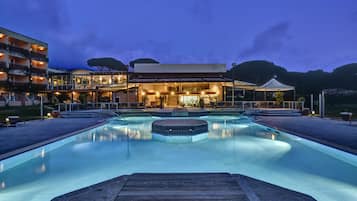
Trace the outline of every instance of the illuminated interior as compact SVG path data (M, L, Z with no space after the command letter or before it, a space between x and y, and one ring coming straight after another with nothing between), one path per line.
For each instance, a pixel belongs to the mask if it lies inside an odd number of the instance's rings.
M207 105L218 102L223 100L222 92L223 86L228 85L228 83L222 82L184 82L179 83L144 83L138 84L138 88L141 93L139 93L139 102L143 102L145 106L152 107L156 107L162 104L166 107L175 107L179 106L186 107L198 107L202 104Z

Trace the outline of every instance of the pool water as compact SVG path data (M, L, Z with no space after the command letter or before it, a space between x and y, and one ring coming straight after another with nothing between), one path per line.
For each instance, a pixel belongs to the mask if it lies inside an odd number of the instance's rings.
M320 201L357 201L357 156L340 151L303 139L284 133L277 133L272 129L256 124L237 116L206 116L196 118L206 120L209 124L208 139L190 143L161 142L152 139L151 128L151 122L161 118L151 117L130 117L119 120L113 120L104 125L69 138L5 160L0 161L0 201L48 201L57 196L71 191L115 177L136 172L226 172L242 174L310 195Z

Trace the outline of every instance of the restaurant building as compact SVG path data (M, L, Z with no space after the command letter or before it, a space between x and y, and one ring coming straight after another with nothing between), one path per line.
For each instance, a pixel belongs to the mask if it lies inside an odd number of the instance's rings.
M188 107L198 107L204 105L210 105L218 102L225 101L225 88L233 86L231 79L224 77L226 70L226 64L135 64L133 71L130 76L129 82L131 87L136 88L138 98L138 102L142 102L147 107L175 107L179 106Z
M119 103L124 106L143 107L175 107L179 106L188 107L199 107L205 105L210 105L225 101L226 87L232 87L232 80L223 76L226 71L226 64L135 64L133 68L126 71L87 69L58 70L52 69L49 70L49 86L47 91L55 98L65 94L69 98L68 102L84 102L88 103L109 102L114 102Z

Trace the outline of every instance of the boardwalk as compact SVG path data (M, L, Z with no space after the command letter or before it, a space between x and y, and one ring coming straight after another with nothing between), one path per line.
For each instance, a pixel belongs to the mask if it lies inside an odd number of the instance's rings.
M256 122L284 131L330 146L334 147L341 150L355 154L357 154L357 122L353 122L351 126L348 122L334 120L317 118L315 117L279 117L265 116L257 117Z
M55 198L53 201L67 201L71 200L82 201L90 200L97 201L172 201L265 201L315 201L309 196L282 188L244 176L238 175L233 175L226 173L192 173L170 174L159 174L135 174L128 176L123 176L89 187Z

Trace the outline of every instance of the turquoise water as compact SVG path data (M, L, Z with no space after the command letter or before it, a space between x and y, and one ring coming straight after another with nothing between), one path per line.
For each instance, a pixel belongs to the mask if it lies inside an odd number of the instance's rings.
M278 134L262 126L252 123L248 120L233 116L209 116L200 118L209 121L208 139L192 143L168 143L152 140L151 129L151 122L159 118L143 117L135 117L125 118L120 121L114 120L107 124L61 141L34 150L0 162L0 201L47 201L56 196L108 179L125 174L130 174L136 172L227 172L243 174L291 189L308 194L320 201L357 201L357 156L338 151L331 148L283 133Z

